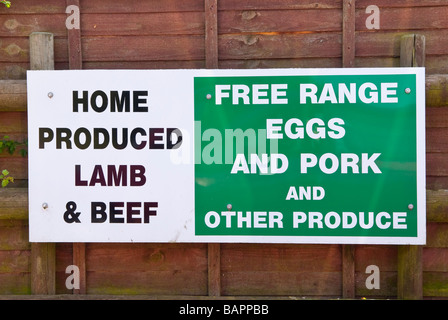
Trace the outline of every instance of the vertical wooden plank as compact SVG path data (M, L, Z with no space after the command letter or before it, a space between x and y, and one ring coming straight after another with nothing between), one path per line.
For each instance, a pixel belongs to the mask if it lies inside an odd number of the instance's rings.
M398 299L419 300L423 298L422 279L422 247L414 245L403 245L398 247L398 257L397 261L398 265L397 288L397 295Z
M398 246L398 260L397 295L399 299L423 299L422 258L422 246L408 245ZM400 49L400 67L423 67L425 62L425 37L421 35L412 35L406 35L401 38Z
M408 34L410 35L405 35L401 37L400 48L400 66L403 67L410 67L414 66L414 43L415 35L413 34Z
M355 297L355 245L342 245L342 294L343 298L351 299Z
M209 296L213 296L217 297L221 295L221 245L218 243L209 243L208 246L208 292Z
M206 68L211 69L218 69L218 39L217 28L218 30L217 21L217 0L205 0L205 48Z
M355 53L355 0L344 0L343 3L342 50L342 64L344 68L349 68L354 67ZM343 298L355 298L355 245L342 245L342 294Z
M426 36L417 34L415 35L414 44L415 49L414 54L414 62L413 67L424 67L425 65L425 56L426 58L425 49L425 37Z
M73 293L76 294L86 294L86 244L84 243L73 243L73 265L77 266L79 269L79 289L73 289Z
M81 38L81 28L71 28L67 30L68 36L68 44L69 66L70 69L82 69L82 61ZM80 15L80 9L79 0L66 0L66 5L68 9L71 5L77 7ZM69 9L67 13L67 18L73 14L76 14L76 12L72 13Z
M218 69L218 55L217 12L217 0L205 0L205 48L206 68L213 69ZM220 243L210 243L208 246L208 294L211 296L221 296L221 266L220 262L221 260Z
M354 67L355 49L355 0L343 0L343 19L342 42L342 51L343 67Z
M31 293L37 295L53 295L56 291L56 282L55 278L56 272L56 258L55 243L31 243Z
M80 28L67 28L68 41L69 69L82 69L82 59L81 36L81 32ZM73 243L73 264L79 268L79 282L80 286L79 289L74 289L73 292L75 294L86 294L86 265L85 261L86 255L86 247L85 243ZM73 15L80 14L80 7L79 0L66 0L67 14L67 18ZM77 11L69 10L71 5L77 8Z
M55 278L56 272L56 258L55 243L31 243L31 290L32 294L55 294L56 290L56 282ZM30 66L31 70L54 70L54 38L52 33L37 32L31 34L29 38L30 44Z
M401 37L400 50L400 67L424 67L425 63L425 37L422 35L411 34L409 35L405 35Z

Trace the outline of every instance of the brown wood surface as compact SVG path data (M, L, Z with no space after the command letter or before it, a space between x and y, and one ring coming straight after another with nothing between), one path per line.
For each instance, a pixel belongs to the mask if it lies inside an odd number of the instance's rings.
M55 243L31 243L31 290L32 294L55 294L56 287L55 270L56 260ZM29 39L30 45L30 68L33 70L54 70L54 37L52 33L37 32L31 34Z
M217 0L204 0L205 30L205 64L208 69L218 69L218 19ZM208 272L207 282L208 294L210 296L221 296L221 245L218 243L209 243L207 247L207 258L208 264L207 268Z
M397 294L398 298L403 299L423 299L423 281L422 258L422 254L423 250L422 246L410 245L398 246L398 261ZM425 37L417 34L410 34L401 37L400 46L400 67L424 67L425 57Z
M238 10L232 11L219 11L218 17L220 34L255 33L288 33L295 32L299 33L322 32L341 32L342 12L338 7L338 9L320 10L313 9L299 10L275 10L271 11L265 10L248 10L242 11Z
M86 257L88 292L93 294L106 293L121 293L126 292L132 294L178 294L207 295L207 244L88 244Z
M112 69L237 68L344 67L343 0L294 1L290 0L227 0L217 1L216 24L212 33L207 34L206 23L207 16L205 0L127 1L97 0L81 2L81 29L75 40L80 40L82 57L76 61L85 69ZM72 296L65 286L65 269L69 264L85 262L85 292L90 295L101 294L167 296L207 297L214 289L223 297L237 295L256 297L342 297L344 284L344 256L342 246L333 245L193 244L88 244L84 245L57 244L55 252L55 281L56 293ZM400 39L403 34L417 33L425 36L426 80L427 242L421 253L421 268L422 296L426 298L444 298L448 297L448 123L448 23L446 17L448 5L445 0L380 0L374 1L356 0L354 67L400 67ZM26 95L26 70L30 68L29 33L37 31L48 31L54 34L54 69L68 69L73 58L70 49L74 42L65 27L67 1L47 0L44 5L34 0L14 1L12 8L0 10L0 79L20 80L15 82L0 80L0 134L19 140L27 138ZM0 191L0 295L30 295L32 279L31 264L33 260L28 235L27 160L16 151L12 156L6 153L0 154L0 167L7 167L18 181ZM351 253L350 280L356 298L396 298L404 288L397 281L403 269L398 260L398 246L357 245ZM380 30L367 30L365 8L372 3L380 7ZM366 290L367 265L377 265L381 271L381 289Z
M345 68L351 68L355 66L355 10L356 4L355 0L348 0L343 1L342 18L342 66ZM356 246L348 244L346 245L342 245L342 297L351 299L355 297L355 254Z
M86 278L86 243L73 243L72 248L72 264L78 268L79 272L79 288L74 288L72 293L79 294L85 294L87 289ZM81 28L72 28L67 30L68 38L68 50L69 68L73 70L74 69L82 69L82 58L81 35ZM80 8L79 0L66 0L66 6L75 6L78 8ZM83 16L83 21L85 18Z

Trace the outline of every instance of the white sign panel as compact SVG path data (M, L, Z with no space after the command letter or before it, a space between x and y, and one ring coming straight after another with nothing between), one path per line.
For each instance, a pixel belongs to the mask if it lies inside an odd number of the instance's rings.
M29 160L30 220L30 241L49 242L107 241L124 242L160 241L165 242L191 240L194 204L194 177L193 162L181 163L172 152L190 152L192 141L181 141L193 133L193 94L191 78L186 72L64 71L28 71Z

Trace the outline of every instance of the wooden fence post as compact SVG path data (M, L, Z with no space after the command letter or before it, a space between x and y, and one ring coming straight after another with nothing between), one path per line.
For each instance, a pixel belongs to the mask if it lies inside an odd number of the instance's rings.
M79 289L73 289L73 294L86 294L87 290L86 275L87 277L86 266L86 243L73 243L72 247L73 253L73 259L72 257L73 264L79 268L79 276L80 284ZM81 30L77 28L67 29L68 42L69 64L69 69L82 69L82 59L81 36ZM75 6L80 8L79 0L66 0L66 7Z
M205 8L205 60L206 68L213 69L218 69L218 45L217 22L217 0L204 0ZM221 258L220 260L221 252L221 248L219 243L208 243L208 295L217 297L221 295Z
M31 290L32 294L43 294L48 295L55 294L56 289L55 272L56 267L55 248L55 243L31 243ZM54 70L54 39L52 33L36 32L31 34L29 38L30 46L30 70Z
M400 299L423 299L422 262L422 246L410 245L403 245L398 247L398 262L397 297ZM400 49L400 67L423 67L425 62L425 37L421 35L412 35L406 35L401 38Z
M343 0L343 18L342 49L342 66L345 68L350 68L355 66L354 59L355 61L355 0ZM355 298L355 245L342 245L342 297L348 299Z

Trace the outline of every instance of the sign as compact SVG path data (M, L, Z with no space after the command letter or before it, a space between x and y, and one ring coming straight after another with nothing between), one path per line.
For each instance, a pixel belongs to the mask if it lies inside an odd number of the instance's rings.
M425 123L424 68L386 68L381 69L278 69L256 70L124 70L28 71L28 84L30 241L41 242L226 242L315 243L425 244Z

